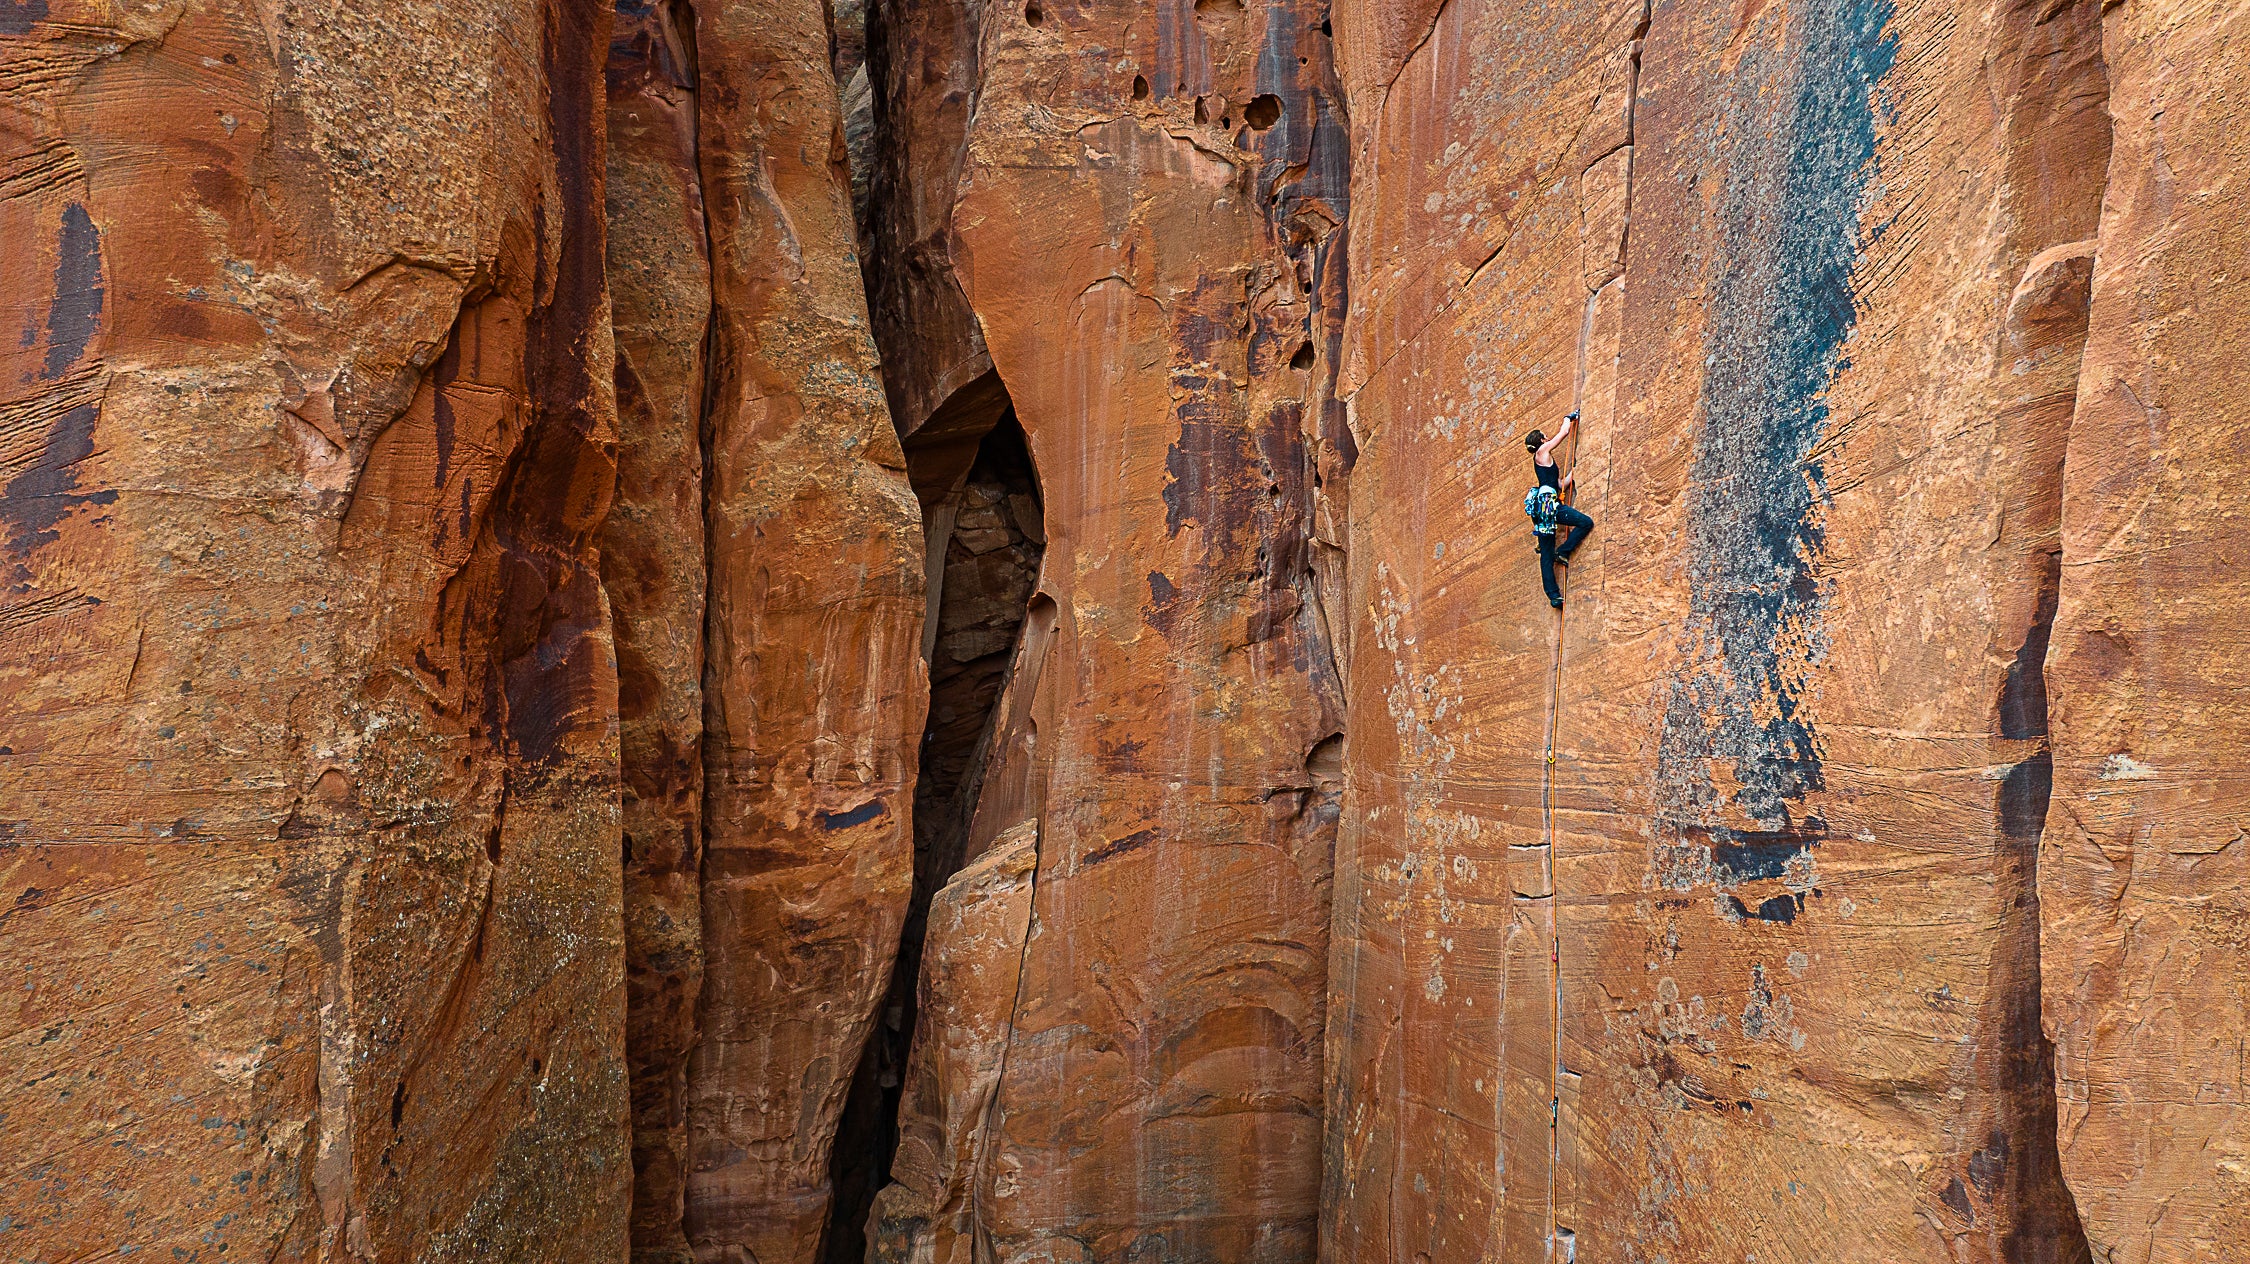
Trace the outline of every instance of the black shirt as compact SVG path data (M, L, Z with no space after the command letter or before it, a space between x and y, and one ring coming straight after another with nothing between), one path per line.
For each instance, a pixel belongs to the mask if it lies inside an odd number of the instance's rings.
M1559 467L1555 465L1541 465L1534 459L1534 465L1535 471L1539 484L1559 490Z

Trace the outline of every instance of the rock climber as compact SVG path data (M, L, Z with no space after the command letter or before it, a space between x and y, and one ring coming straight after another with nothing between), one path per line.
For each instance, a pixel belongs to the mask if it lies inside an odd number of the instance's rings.
M1564 605L1555 570L1557 564L1566 564L1595 524L1591 517L1565 503L1563 498L1572 487L1572 476L1558 470L1554 454L1571 433L1580 415L1574 408L1552 439L1535 428L1525 437L1525 446L1532 454L1537 482L1525 498L1525 510L1531 520L1538 545L1542 580L1551 605L1558 610ZM1569 534L1557 545L1558 527L1570 527Z

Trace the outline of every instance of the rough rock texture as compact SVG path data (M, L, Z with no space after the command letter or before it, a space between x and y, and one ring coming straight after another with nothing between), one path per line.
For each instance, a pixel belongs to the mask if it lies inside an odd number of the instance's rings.
M1313 771L1342 723L1308 545L1313 456L1324 418L1315 303L1342 207L1342 135L1315 5L1065 4L877 6L886 127L910 129L900 148L880 131L876 241L903 243L877 270L878 318L908 448L981 373L976 328L1028 438L1044 499L1047 549L969 840L971 855L1014 824L1037 821L1036 904L1009 1019L968 1034L916 1033L967 1067L1004 1066L988 1091L977 1072L939 1078L948 1093L992 1095L916 1104L945 1177L914 1168L920 1233L879 1226L885 1259L969 1244L995 1258L1284 1260L1310 1255L1317 1192L1320 1025L1334 788ZM933 915L930 968L957 955ZM937 313L934 346L921 343L921 312Z
M2056 1042L2063 1164L2099 1256L2106 1260L2240 1259L2250 1252L2250 852L2241 772L2245 713L2243 490L2250 412L2244 402L2242 223L2250 208L2250 140L2240 118L2250 85L2250 5L2110 5L2104 22L2117 140L2094 266L2091 325L2065 468L2060 598L2048 675L2054 704L2055 802L2040 860L2048 1028Z
M2059 495L2109 133L2095 3L1812 1L1782 5L1559 6L1455 0L1423 28L1362 14L1339 23L1355 129L1352 311L1345 382L1362 451L1353 487L1353 716L1333 971L1326 1246L1331 1258L1731 1260L1754 1242L1760 1258L2082 1260L2088 1251L2057 1165L2051 1071L2039 1031L2039 919L2033 852L2048 799L2043 651L2055 600ZM1519 437L1577 406L1586 416L1565 460L1598 531L1568 569L1566 610L1547 609L1517 501L1531 477Z
M8 1005L0 1251L13 1259L576 1259L623 1254L629 1189L620 925L617 686L594 545L615 479L603 235L602 7L560 0L404 8L32 0L0 8L0 306L8 325L0 350L0 808Z
M704 764L703 981L700 1039L689 1067L685 1233L698 1259L783 1264L814 1259L828 1219L830 1142L879 998L884 995L911 882L910 816L916 756L929 691L919 651L923 598L920 521L879 382L860 275L825 7L817 0L697 9L698 141L714 295L706 479L709 572Z
M609 125L607 213L619 428L617 496L601 538L603 582L611 597L618 658L622 742L627 1026L634 1120L633 1244L636 1260L680 1261L689 1255L682 1225L686 1145L685 1086L702 978L701 903L705 542L701 444L712 292L698 156L693 10L661 1L620 5L606 65Z
M900 1114L918 1011L917 989L931 903L969 855L970 828L997 736L1000 699L1007 689L1045 545L1038 485L1020 428L1009 415L987 434L961 486L925 512L930 602L922 647L930 668L930 710L920 749L913 807L914 884L888 995L861 1060L835 1145L835 1200L825 1257L841 1264L856 1264L866 1258L866 1226L877 1192L892 1178L889 1159L898 1146Z
M2244 830L2244 289L2250 0L620 0L0 2L0 976L14 1019L0 1028L0 1260L605 1261L645 1264L1952 1261L2071 1264L2250 1259L2250 845ZM1517 501L1531 477L1520 439L1576 407L1571 494L1600 523L1549 609Z
M1036 822L1026 822L1005 832L983 856L963 869L937 893L928 912L930 949L920 973L915 1039L906 1069L892 1182L878 1195L869 1228L873 1259L963 1264L982 1258L975 1247L979 1223L973 1204L979 1196L991 1133L986 1124L1005 1064L1030 918L1038 843Z

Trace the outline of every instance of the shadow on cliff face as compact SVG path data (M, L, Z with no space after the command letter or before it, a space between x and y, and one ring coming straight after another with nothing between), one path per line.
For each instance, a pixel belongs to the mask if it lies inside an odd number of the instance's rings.
M891 986L851 1086L832 1156L833 1205L822 1259L830 1264L858 1264L866 1255L866 1222L876 1194L890 1179L904 1072L914 1033L918 981L932 898L967 861L970 827L994 736L996 715L1007 686L1045 550L1043 503L1035 468L1008 396L996 373L988 373L960 390L905 442L911 477L924 512L929 601L923 644L931 685L930 711L922 741L914 808L914 886Z

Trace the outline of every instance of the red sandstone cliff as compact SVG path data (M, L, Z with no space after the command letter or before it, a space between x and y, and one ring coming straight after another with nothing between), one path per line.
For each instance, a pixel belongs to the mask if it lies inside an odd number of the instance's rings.
M179 3L132 7L41 0L0 10L5 343L0 371L4 787L9 1073L0 1101L10 1145L0 1204L10 1256L48 1261L138 1250L168 1258L541 1258L623 1252L627 1211L617 688L597 538L616 481L604 245L601 51L607 13L581 3L478 3L333 21L297 11Z
M16 1259L859 1261L2250 1260L2239 690L2242 130L2242 0L1598 0L770 0L304 7L0 1L0 861L0 967L11 997L0 1253ZM1573 501L1600 522L1550 610L1522 516L1523 434L1577 408Z
M948 392L986 355L1027 436L1044 503L1045 557L1004 714L996 721L967 851L1020 822L1030 826L1029 914L1012 994L978 996L983 1046L918 1029L927 1049L913 1072L989 1098L979 1111L938 1091L915 1097L903 1126L941 1134L906 1177L918 1194L887 1206L886 1219L925 1217L938 1245L968 1231L1002 1257L1295 1259L1310 1255L1317 1202L1322 984L1336 787L1320 770L1342 723L1336 665L1312 560L1315 459L1325 413L1321 285L1343 215L1342 122L1316 6L883 6L889 113L919 147L902 154L877 239L916 243L876 293L893 297L879 316L911 452L919 429L950 422ZM949 335L965 310L982 336L918 352L924 311ZM963 87L974 99L954 158L944 152ZM933 1248L888 1223L899 1259ZM932 970L956 951L935 919Z

